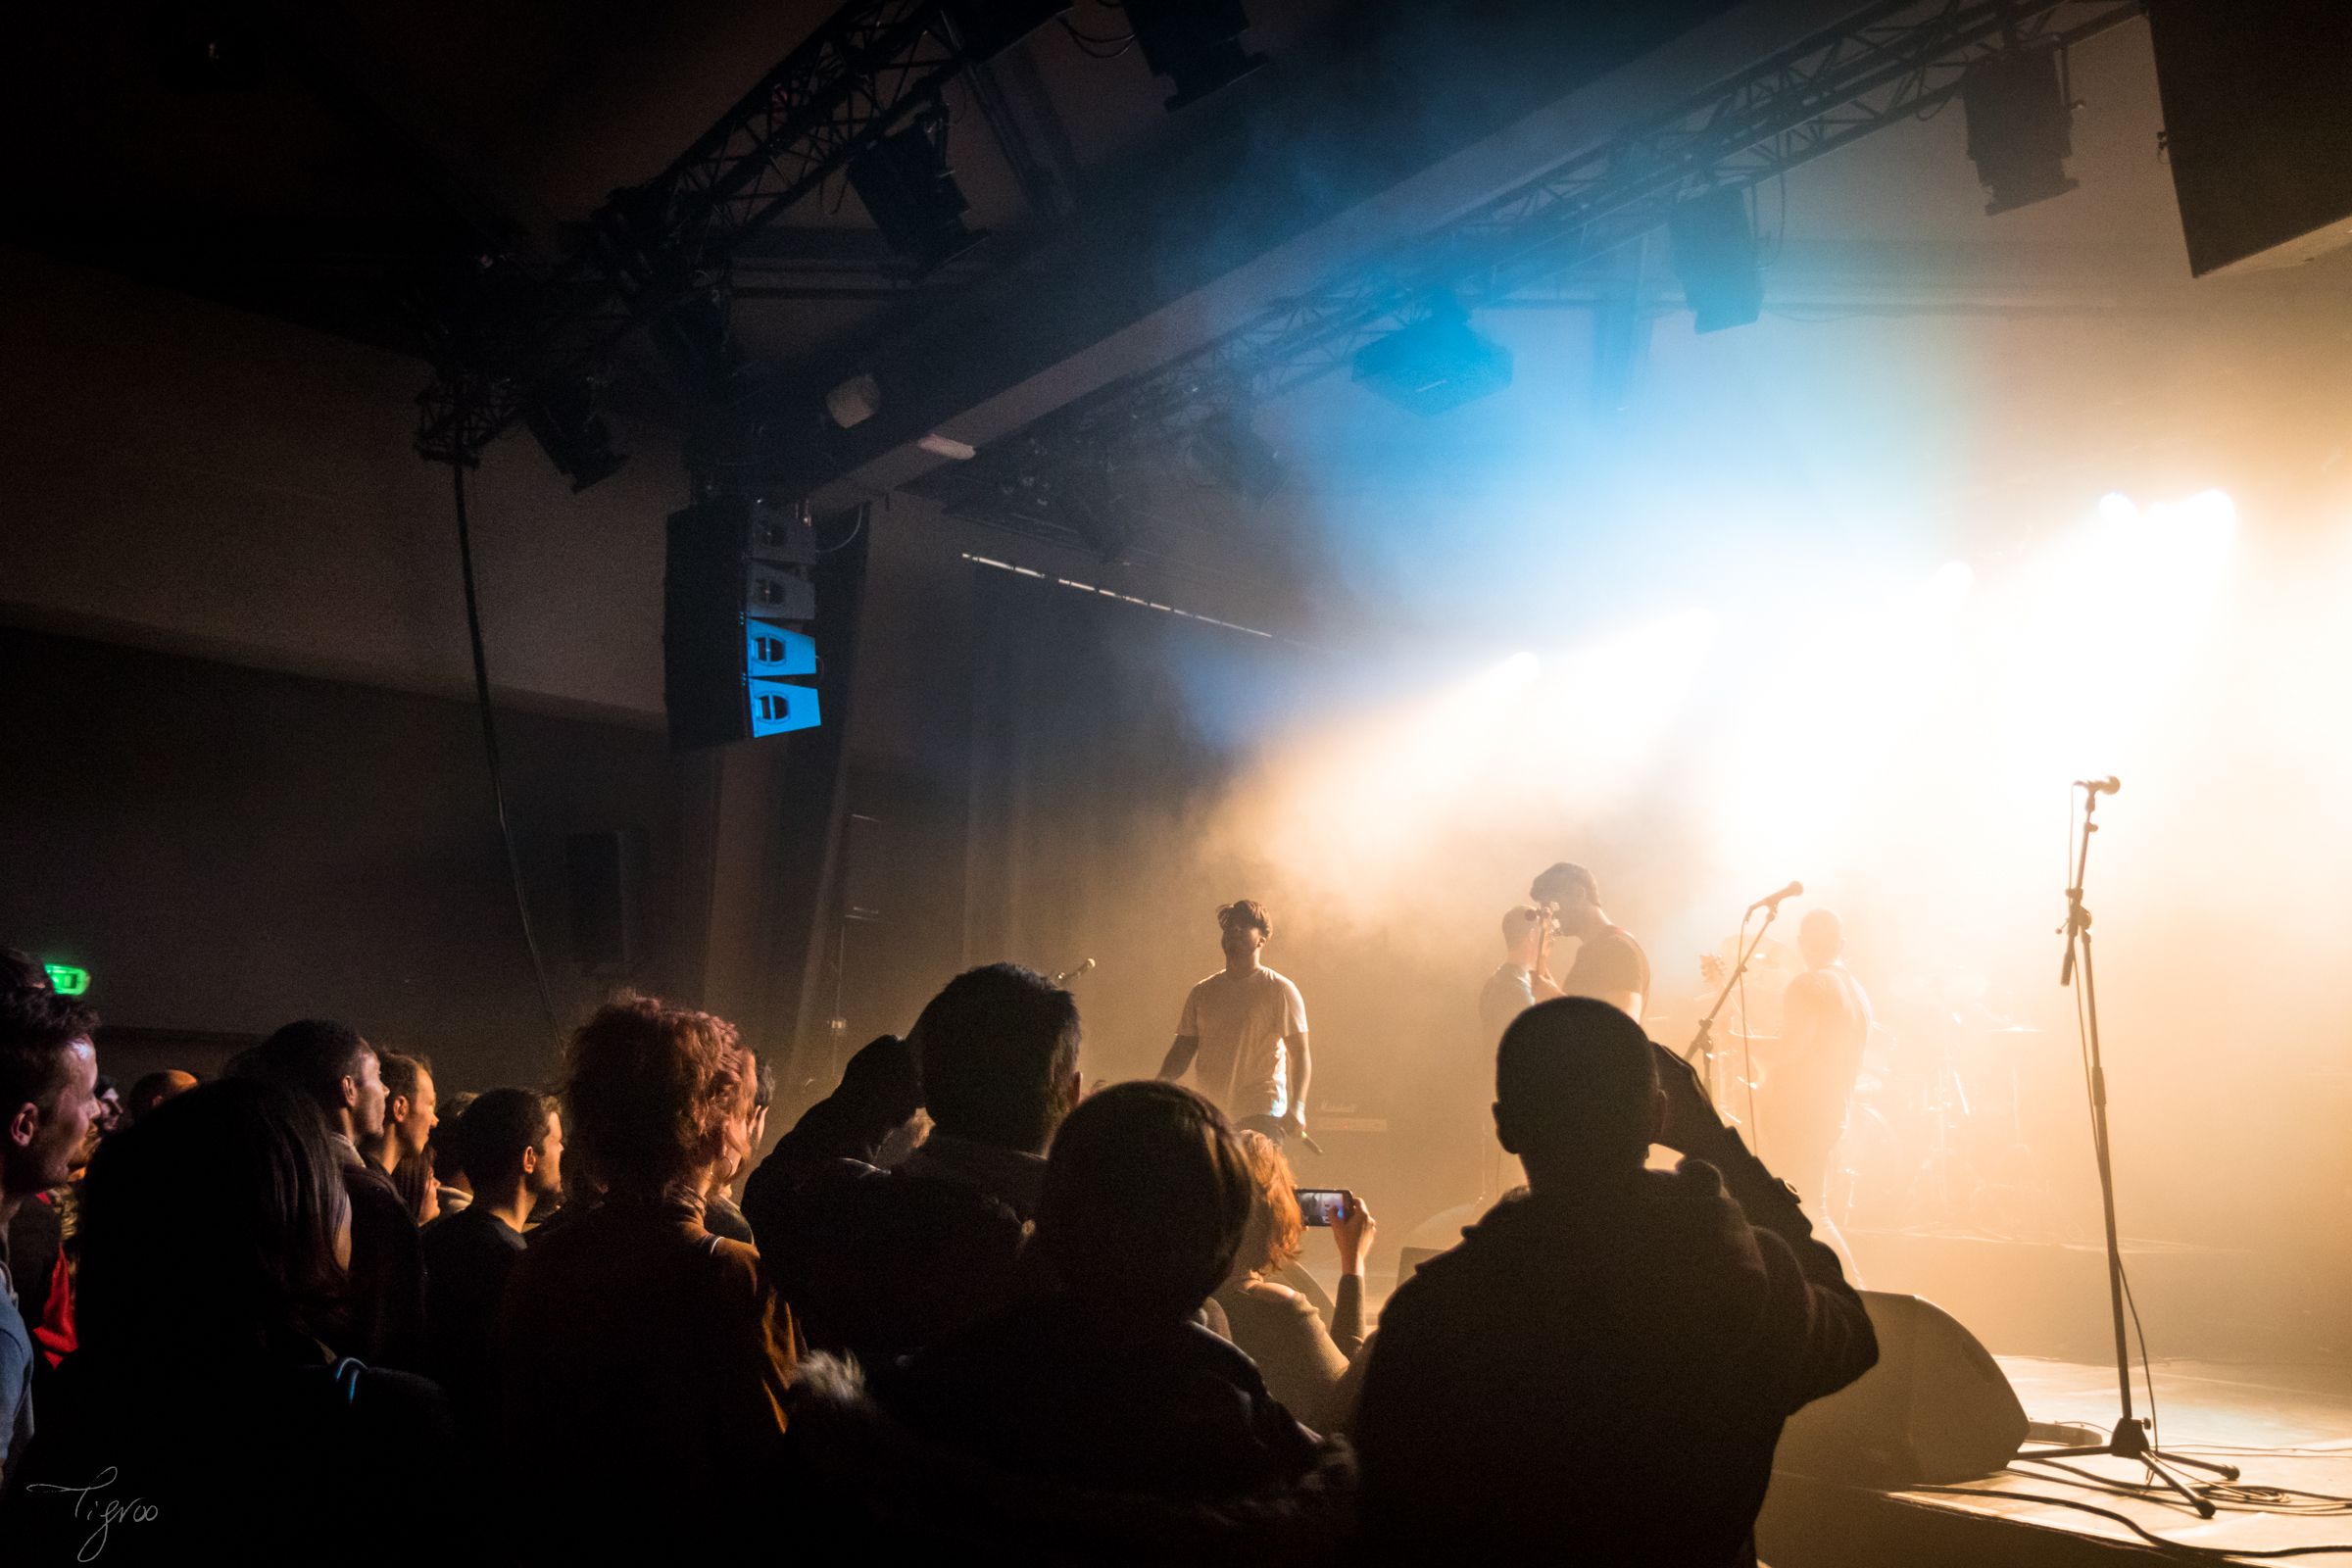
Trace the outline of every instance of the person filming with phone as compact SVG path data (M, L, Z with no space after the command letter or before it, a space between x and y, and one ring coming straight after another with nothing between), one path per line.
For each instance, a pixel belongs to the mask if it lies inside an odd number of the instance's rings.
M1363 1265L1377 1231L1372 1216L1351 1191L1297 1188L1282 1149L1263 1134L1246 1130L1238 1136L1254 1184L1249 1223L1229 1277L1214 1298L1225 1313L1232 1341L1257 1364L1271 1394L1311 1429L1329 1433L1338 1423L1338 1388L1364 1343ZM1310 1298L1274 1278L1301 1254L1305 1228L1328 1227L1338 1250L1342 1274L1329 1325Z

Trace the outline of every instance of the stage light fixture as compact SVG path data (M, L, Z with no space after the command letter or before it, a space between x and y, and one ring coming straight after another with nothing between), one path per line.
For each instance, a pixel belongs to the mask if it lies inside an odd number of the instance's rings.
M939 493L949 513L991 526L1054 537L1111 561L1122 555L1142 516L1120 493L1108 461L1101 456L1062 458L1030 439L1021 450L1007 453L1005 466L975 465L973 469L951 470L953 487Z
M2072 108L2063 53L2053 47L1990 56L1970 67L1962 85L1969 156L1991 198L1984 210L1989 217L2072 191L2078 183L2066 173L2065 161L2071 154Z
M1263 503L1282 487L1287 475L1279 453L1256 432L1243 414L1221 410L1196 427L1189 444L1190 452L1204 473L1226 488L1252 501Z
M575 494L615 472L627 459L613 450L609 430L595 409L593 386L586 377L579 377L540 388L521 408L521 418L552 464L570 479Z
M1163 107L1171 113L1213 93L1265 65L1267 56L1247 51L1240 39L1250 24L1241 0L1125 0L1124 8L1137 44L1153 74L1168 79L1176 90Z
M922 110L911 123L885 136L849 165L848 180L890 246L913 262L919 272L928 272L978 243L986 234L965 228L963 218L969 206L948 162L949 118L942 106L932 105Z
M1426 318L1394 331L1360 349L1353 358L1352 378L1395 403L1422 416L1435 416L1504 389L1512 382L1513 363L1509 349L1477 333L1470 325L1467 311L1449 294L1441 294Z
M1674 268L1695 318L1694 330L1705 333L1755 322L1762 311L1763 285L1746 192L1726 186L1678 205L1668 219Z
M869 373L850 377L827 391L824 401L828 416L837 426L844 429L851 428L872 417L879 411L880 391L877 379Z

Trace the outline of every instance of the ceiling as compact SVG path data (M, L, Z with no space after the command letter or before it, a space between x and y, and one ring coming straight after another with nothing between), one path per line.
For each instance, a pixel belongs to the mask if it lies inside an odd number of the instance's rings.
M546 257L616 188L654 177L836 9L836 0L682 0L662 6L524 0L491 6L433 0L383 6L320 0L305 6L140 0L122 6L44 8L18 21L0 78L12 166L11 240L395 348L416 346L402 287L434 259L500 241ZM950 92L950 157L976 227L993 238L945 275L918 283L881 242L845 180L795 207L740 260L738 328L756 356L786 360L861 330L970 275L1170 154L1200 123L1162 111L1166 88L1118 37L1120 12L1088 0ZM1257 51L1293 57L1345 46L1341 0L1254 0L1249 41Z
M1516 182L1588 136L1755 58L1848 9L1852 0L1678 0L1600 10L1519 0L1250 0L1248 44L1271 64L1202 102L1172 114L1113 5L1085 0L949 91L949 156L984 243L926 277L889 251L843 180L793 207L735 258L733 331L749 358L782 392L805 466L889 488L914 475L903 458L930 430L984 444L1069 400L1205 340L1261 306ZM365 341L415 352L416 279L485 248L553 257L613 189L654 176L835 10L835 0L684 0L654 7L591 0L203 3L137 0L22 18L0 71L13 165L7 239ZM1887 131L1804 169L1758 199L1759 221L1776 235L1769 292L1782 312L2097 310L2180 296L2187 285L2143 24L2128 24L2075 52L2076 192L1988 220L1957 112ZM1268 420L1289 445L1325 448L1320 472L1365 474L1451 437L1373 401L1344 381ZM640 344L615 368L610 397L624 414L682 426L693 415ZM884 383L884 414L846 433L814 415L826 387L862 370ZM1649 315L1681 308L1670 275L1651 264L1634 299Z

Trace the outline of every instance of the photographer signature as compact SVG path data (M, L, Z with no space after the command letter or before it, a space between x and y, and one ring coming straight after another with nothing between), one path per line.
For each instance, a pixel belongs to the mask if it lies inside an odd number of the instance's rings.
M91 1496L116 1484L118 1469L109 1465L91 1484L79 1488L48 1483L26 1483L26 1493L57 1493L74 1496L74 1515L76 1520L89 1519L96 1525L75 1555L76 1562L93 1562L107 1544L109 1532L116 1523L147 1523L160 1516L160 1505L135 1496L125 1501Z

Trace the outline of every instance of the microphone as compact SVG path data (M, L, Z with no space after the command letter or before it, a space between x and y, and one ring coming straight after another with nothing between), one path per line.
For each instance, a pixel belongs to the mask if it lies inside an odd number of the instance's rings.
M1091 971L1096 968L1096 960L1089 957L1073 968L1062 972L1054 977L1053 984L1057 987L1065 986L1068 982Z
M1751 914L1759 909L1770 909L1776 912L1781 903L1788 898L1802 896L1804 889L1801 882L1792 880L1783 888L1749 906L1746 912Z
M2085 789L2093 797L2103 794L2112 795L2120 792L2120 779L2111 775L2102 779L2075 781L2075 786Z

